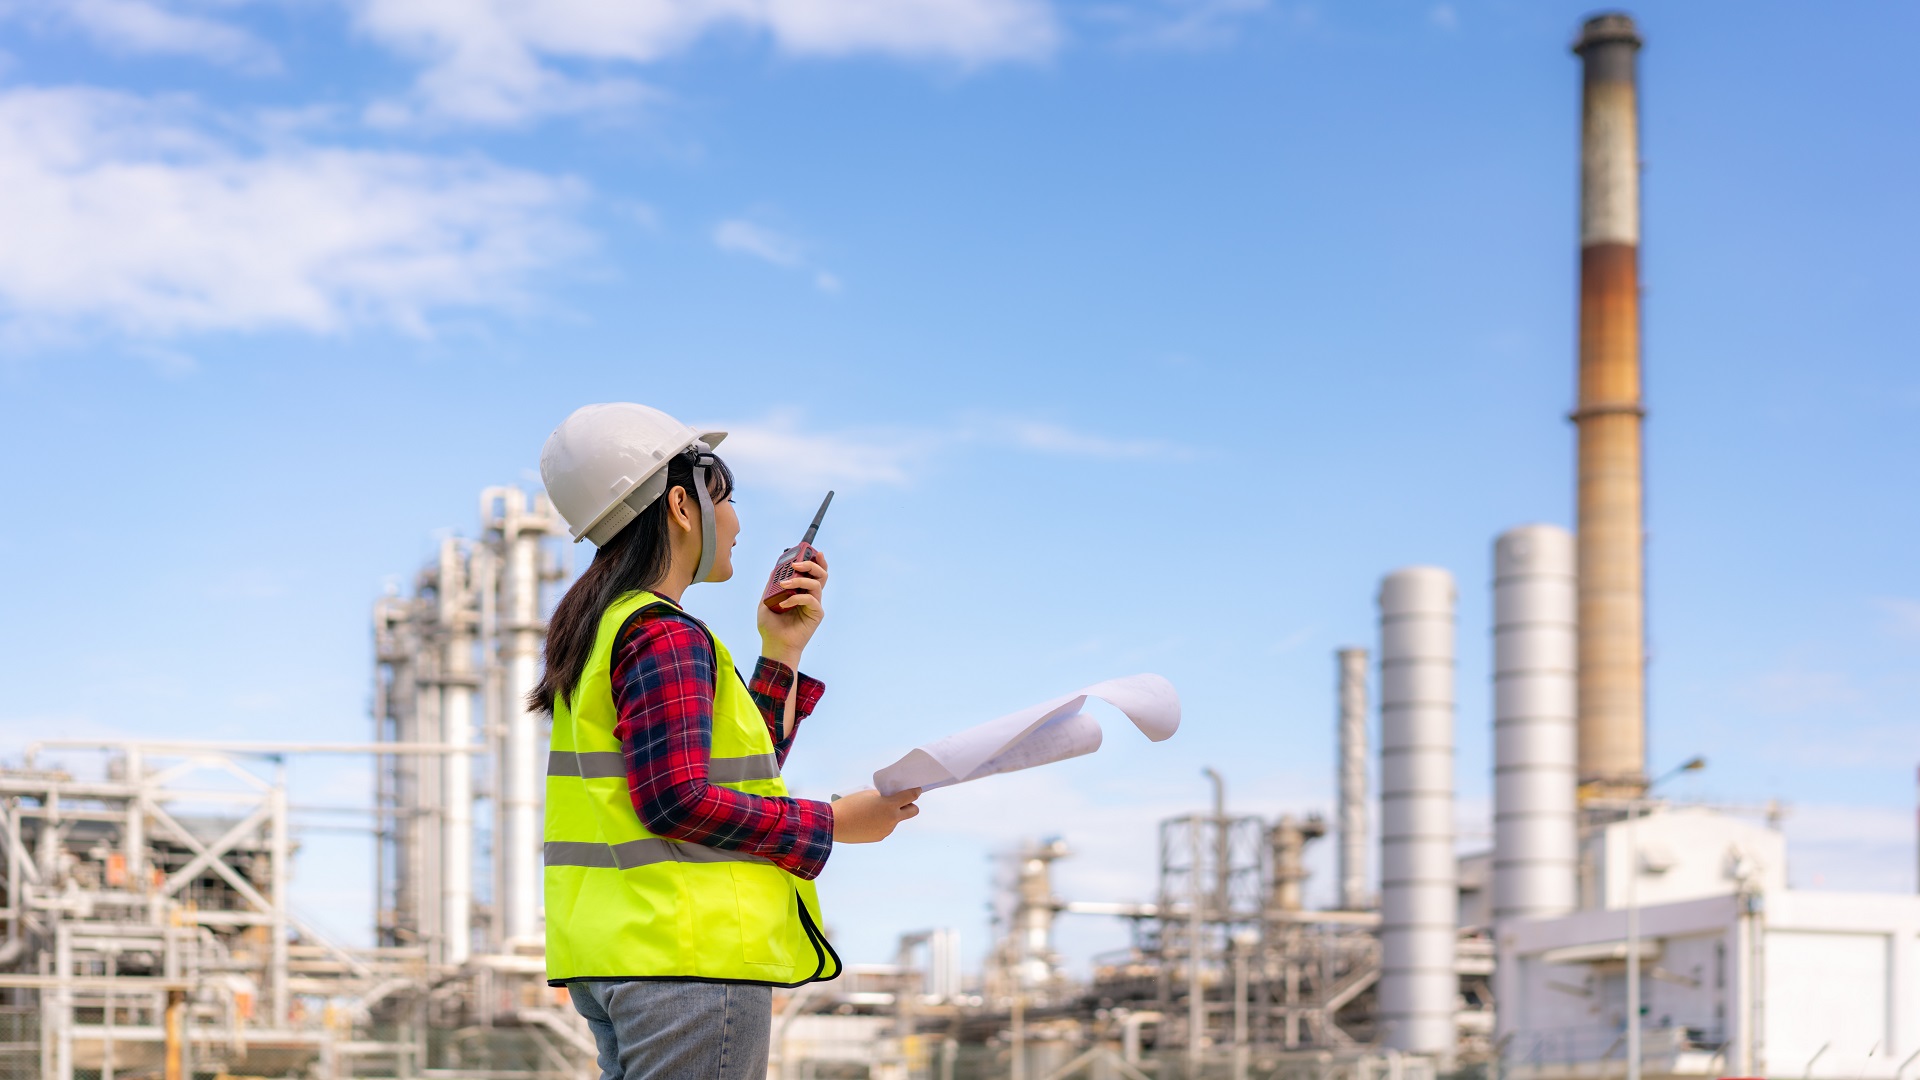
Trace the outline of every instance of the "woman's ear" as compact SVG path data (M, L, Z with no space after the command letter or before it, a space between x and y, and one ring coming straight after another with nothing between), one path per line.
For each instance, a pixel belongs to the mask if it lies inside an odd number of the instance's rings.
M684 487L676 486L670 488L666 494L668 515L670 522L683 529L691 530L694 526L690 512L688 493Z

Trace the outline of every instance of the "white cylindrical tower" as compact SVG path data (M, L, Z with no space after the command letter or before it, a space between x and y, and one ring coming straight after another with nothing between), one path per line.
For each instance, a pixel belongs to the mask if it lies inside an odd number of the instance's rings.
M928 943L928 970L924 990L942 1002L952 1001L961 994L963 970L958 931L941 928L931 931Z
M1575 542L1569 531L1552 525L1528 525L1508 531L1496 540L1494 558L1494 717L1495 761L1493 886L1492 909L1495 922L1518 917L1557 915L1572 911L1576 905L1577 657Z
M1493 695L1494 699L1494 832L1492 914L1497 934L1510 919L1568 914L1576 906L1578 737L1577 732L1577 603L1575 539L1568 531L1549 524L1515 527L1497 538L1494 549ZM1514 982L1516 972L1496 968L1497 1036L1515 1030L1527 1008Z
M1378 1021L1387 1047L1436 1056L1448 1067L1455 1046L1456 952L1458 896L1453 824L1454 688L1454 613L1456 592L1452 574L1435 567L1412 567L1387 575L1379 592L1381 685L1382 969L1378 1000Z
M1344 648L1337 651L1338 735L1338 870L1339 906L1345 910L1362 910L1370 905L1366 887L1368 834L1367 817L1367 705L1368 651L1361 648Z
M413 868L417 882L410 925L418 943L427 946L430 958L437 963L444 957L444 910L440 902L445 882L443 820L445 812L445 779L439 758L429 755L406 755L413 781L406 811L414 839ZM419 742L437 744L445 741L441 679L443 658L431 641L421 640L415 660L415 697L414 738Z
M506 892L503 915L507 939L527 938L539 933L539 812L543 770L539 768L537 721L525 702L538 680L538 536L515 531L508 544L504 638L507 646L504 713L506 718L505 757L501 769L506 831L502 844Z
M539 600L544 576L541 555L541 541L561 528L544 495L531 495L512 487L488 489L482 493L482 515L489 529L498 531L502 562L498 615L503 667L501 714L504 728L499 766L500 832L497 847L501 936L508 941L537 939L540 934L541 838L540 809L545 773L540 717L529 711L525 700L538 681L545 629Z
M458 967L470 958L474 881L473 756L456 751L440 757L443 783L441 923L444 936L442 961ZM442 629L441 714L443 741L449 747L468 747L473 737L475 618L465 556L458 541L450 537L442 540L438 577L439 622Z

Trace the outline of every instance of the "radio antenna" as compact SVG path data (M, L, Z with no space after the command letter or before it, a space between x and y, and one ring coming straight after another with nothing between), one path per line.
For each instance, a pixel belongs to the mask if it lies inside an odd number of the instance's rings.
M811 544L816 535L826 511L833 498L834 493L831 489L824 499L806 532L802 543Z

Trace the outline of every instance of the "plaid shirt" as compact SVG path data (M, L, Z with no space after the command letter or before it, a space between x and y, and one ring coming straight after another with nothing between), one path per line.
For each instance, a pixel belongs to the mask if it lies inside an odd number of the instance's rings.
M714 654L705 631L691 617L661 604L637 612L622 626L615 645L611 678L618 719L614 730L623 747L631 801L642 823L657 836L761 856L802 879L814 879L824 867L832 846L833 814L829 804L808 800L754 796L708 783L716 671ZM762 656L747 686L769 729L778 761L783 765L793 742L782 730L787 696L798 682L794 732L825 692L823 683Z

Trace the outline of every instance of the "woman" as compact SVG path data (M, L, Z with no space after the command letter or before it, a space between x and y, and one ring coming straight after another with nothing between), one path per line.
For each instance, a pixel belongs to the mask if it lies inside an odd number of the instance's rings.
M596 544L595 559L561 601L550 620L544 674L529 703L553 716L545 830L547 966L550 984L565 987L594 1032L603 1080L765 1077L771 1021L771 988L837 977L841 964L824 937L814 882L835 843L876 842L917 812L915 789L885 798L870 790L827 803L790 798L779 773L798 727L821 697L822 684L798 672L802 653L822 620L826 559L798 562L794 594L776 611L757 606L762 652L750 679L742 679L727 647L681 605L686 588L699 581L728 581L739 522L731 502L732 473L711 451L725 433L697 433L664 413L633 403L582 407L556 429L542 453L542 475L552 501L576 537Z

